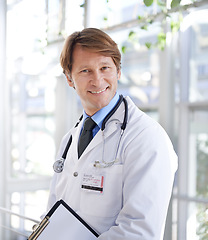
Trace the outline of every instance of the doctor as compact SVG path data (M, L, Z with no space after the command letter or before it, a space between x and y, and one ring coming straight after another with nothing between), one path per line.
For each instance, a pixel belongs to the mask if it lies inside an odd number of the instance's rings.
M58 154L57 159L61 158L70 137L72 137L71 145L67 151L63 171L54 174L51 186L48 207L52 207L55 202L62 198L70 206L93 228L100 234L99 240L163 240L165 222L175 174L177 167L177 158L167 134L160 125L138 109L129 97L125 97L125 102L117 92L117 84L121 74L120 67L121 55L115 42L106 34L100 30L92 28L87 28L79 32L75 32L67 38L60 57L62 67L70 87L74 88L80 98L83 108L83 117L77 126L73 128L63 137ZM93 138L83 152L79 152L79 141L85 120L90 117L95 122L92 131ZM121 129L125 120L125 128Z

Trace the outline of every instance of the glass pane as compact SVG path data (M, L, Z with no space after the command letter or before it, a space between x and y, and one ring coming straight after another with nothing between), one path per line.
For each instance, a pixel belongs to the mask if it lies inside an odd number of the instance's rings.
M8 5L7 20L7 33L8 37L7 44L7 50L8 68L7 79L10 83L10 109L10 119L11 141L10 145L11 151L10 173L10 176L17 178L33 178L37 175L52 175L50 167L54 161L55 153L54 132L55 134L55 119L54 115L55 109L55 100L56 78L58 71L58 58L60 53L58 47L54 45L46 47L47 43L47 35L46 37L47 24L52 23L47 21L47 11L52 13L59 12L59 0L50 1L34 0L23 0L17 1ZM52 29L57 32L56 26Z
M131 30L135 32L135 39L128 40L129 29L124 30L115 32L114 34L110 34L111 36L118 45L122 53L122 47L126 47L126 51L122 55L121 69L122 73L121 78L119 82L119 91L124 95L129 95L137 105L153 104L157 105L159 98L159 78L160 64L159 55L160 53L158 49L148 50L146 46L145 47L145 42L152 42L156 41L159 28L156 24L149 35L136 27Z
M61 32L60 25L62 17L62 11L61 7L62 7L59 0L48 0L47 3L48 3L47 6L48 15L47 22L47 39L49 42L55 40L59 37Z
M208 214L208 204L190 203L188 206L188 210L187 229L186 228L187 236L187 240L192 239L199 240L203 240L207 239L208 221L207 222Z
M41 220L41 217L45 212L47 204L48 195L48 191L44 190L37 190L39 191L29 192L16 192L12 193L11 198L11 210L14 212L32 219L39 221ZM27 231L30 232L32 231L32 227L35 223L32 221L26 220L12 215L11 218L11 227L17 229L19 229L22 233ZM22 207L24 204L24 208Z
M82 30L84 27L84 0L75 0L77 1L71 0L67 0L65 4L66 4L65 11L65 27L64 34L68 35L67 36L73 32Z
M201 240L205 240L207 239L208 225L208 204L197 204L197 212L196 216L197 224L196 234L198 238L197 239Z
M208 189L207 185L208 181L208 177L207 173L208 169L208 133L203 133L205 134L199 134L197 138L197 193L200 197L201 196L208 198Z
M24 176L31 177L35 174L46 175L51 175L50 168L55 156L55 145L54 141L55 123L54 113L55 107L55 79L51 76L44 75L39 77L22 74L14 83L12 87L11 103L12 107L11 109L12 115L11 121L12 127L11 145L12 149L11 153L12 155L12 177Z
M46 26L45 5L45 1L39 0L24 0L20 1L15 1L7 6L7 56L12 65L13 62L20 61L22 56L26 56L34 50L40 49L45 46L46 42L45 43L46 33ZM9 66L9 72L11 72L13 66ZM14 69L17 70L18 68Z
M54 126L54 121L53 117L48 116L34 116L26 119L18 121L15 128L14 127L12 138L13 142L12 153L12 176L15 177L25 176L26 177L33 177L34 174L41 175L51 175L51 167L54 160L55 154L55 149L53 132L55 127Z
M107 0L91 0L90 2L89 23L90 27L104 28L107 27L137 19L138 19L138 16L144 16L144 15L149 13L150 14L154 13L155 14L159 11L160 11L157 5L158 4L153 3L153 5L149 7L145 6L142 0L130 0L126 1L114 0L105 1Z
M206 16L208 15L208 10L201 10L203 11L198 11L191 14L191 18L194 23L194 24L191 28L190 38L191 40L191 58L189 63L190 69L190 101L199 101L208 100L208 60L207 62L208 56L208 20Z
M207 187L208 177L207 173L208 169L208 123L207 125L208 119L208 111L194 111L192 114L191 125L190 144L190 148L189 175L189 179L190 177L189 184L190 182L189 191L189 195L192 196L198 196L206 198L208 197L208 189Z

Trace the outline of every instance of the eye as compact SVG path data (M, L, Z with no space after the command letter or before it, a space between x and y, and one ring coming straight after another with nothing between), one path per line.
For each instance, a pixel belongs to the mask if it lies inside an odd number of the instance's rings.
M110 68L108 66L104 66L100 69L102 70L106 70Z
M88 69L84 69L79 72L85 73L88 73L90 71Z

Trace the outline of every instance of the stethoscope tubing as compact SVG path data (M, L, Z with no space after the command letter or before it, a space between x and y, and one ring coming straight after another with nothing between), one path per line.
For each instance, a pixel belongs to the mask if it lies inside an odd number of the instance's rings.
M110 118L116 111L122 102L123 100L125 109L123 122L121 127L122 133L123 136L123 133L126 128L128 116L128 105L127 100L122 96L124 95L120 95L119 101L118 102L114 108L110 111L104 119L101 127L101 131L104 131L106 122L110 119ZM56 173L59 173L63 171L63 169L65 161L67 154L72 142L72 135L71 135L68 141L61 158L58 160L53 164L53 168ZM78 119L80 120L76 123L75 127L77 127L81 121L83 117L83 115ZM120 138L119 142L120 144L120 140L121 140ZM118 152L118 149L117 150Z

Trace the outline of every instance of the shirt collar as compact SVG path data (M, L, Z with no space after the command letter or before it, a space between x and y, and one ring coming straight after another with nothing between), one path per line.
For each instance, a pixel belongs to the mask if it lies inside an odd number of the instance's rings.
M104 107L97 112L91 117L96 124L101 128L102 124L102 123L104 119L107 115L114 107L117 103L119 99L119 93L118 95L117 91L115 95L108 105ZM85 113L87 112L83 111L83 123L87 117L90 117Z

